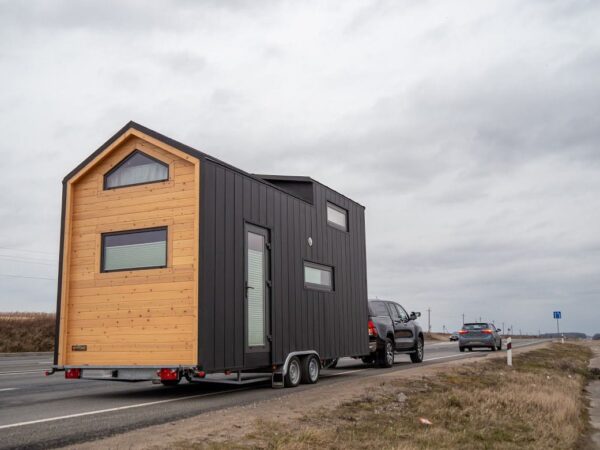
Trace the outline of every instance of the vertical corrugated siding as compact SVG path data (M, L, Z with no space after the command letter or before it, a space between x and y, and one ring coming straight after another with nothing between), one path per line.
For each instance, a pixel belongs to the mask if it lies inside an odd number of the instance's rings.
M201 196L201 245L199 317L199 360L205 370L215 370L244 368L245 330L244 293L244 222L269 228L272 248L271 255L272 297L271 302L271 326L273 363L282 363L289 352L314 349L323 357L354 356L368 353L366 263L364 227L364 208L315 182L314 206L299 199L217 163L207 160L203 165ZM304 288L303 260L334 266L335 292L321 292ZM349 211L349 233L327 226L326 201L330 201ZM308 247L307 238L312 237L314 246Z

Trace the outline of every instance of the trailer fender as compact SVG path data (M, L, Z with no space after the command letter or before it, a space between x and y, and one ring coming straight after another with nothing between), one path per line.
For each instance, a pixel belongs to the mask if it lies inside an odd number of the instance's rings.
M291 358L295 356L299 357L308 355L312 354L316 356L319 361L319 365L320 363L320 358L318 353L314 350L306 350L304 351L298 351L292 352L287 355L286 359L282 368L282 374L284 378L287 373L289 362Z

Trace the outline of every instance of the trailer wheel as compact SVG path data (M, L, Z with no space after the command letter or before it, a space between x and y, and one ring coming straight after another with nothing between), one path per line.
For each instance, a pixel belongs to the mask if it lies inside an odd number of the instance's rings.
M301 367L301 379L302 383L307 384L313 384L317 382L319 377L320 371L320 364L318 358L314 355L308 355L302 358Z
M301 380L301 369L300 362L298 358L294 356L290 359L284 381L286 387L294 387L298 386Z

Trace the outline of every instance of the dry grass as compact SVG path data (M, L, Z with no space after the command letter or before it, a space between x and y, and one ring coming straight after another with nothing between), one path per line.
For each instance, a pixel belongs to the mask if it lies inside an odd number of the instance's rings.
M555 344L548 348L532 351L515 358L515 367L509 370L501 358L480 364L469 364L432 377L409 381L397 380L383 384L376 390L363 397L332 410L316 411L291 427L282 428L276 421L256 423L256 428L241 440L225 442L180 442L180 448L247 448L292 449L328 448L343 449L381 448L406 449L575 449L588 426L583 391L589 373L587 367L591 352L585 345ZM432 425L420 424L421 416L431 421Z
M4 353L21 352L31 352L52 351L54 346L55 324L55 315L50 313L28 313L15 312L11 313L0 313L0 352Z

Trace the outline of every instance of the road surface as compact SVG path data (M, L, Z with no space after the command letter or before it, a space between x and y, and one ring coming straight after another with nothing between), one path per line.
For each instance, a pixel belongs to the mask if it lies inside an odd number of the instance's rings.
M191 385L184 382L178 386L166 387L148 382L131 383L85 380L65 380L62 372L45 378L43 373L51 364L50 354L34 355L25 354L17 356L0 356L0 449L23 448L37 449L58 447L96 439L131 430L200 414L205 412L285 395L289 393L314 388L310 385L302 385L294 389L272 389L268 383L258 385L242 386L195 384ZM408 355L396 355L396 365L390 369L369 368L355 359L343 358L337 368L323 371L319 383L335 383L343 380L358 379L390 371L399 371L412 367ZM459 354L457 342L426 343L425 366L455 359L484 357L490 352L486 350ZM513 343L513 348L535 344L537 340L518 340Z

